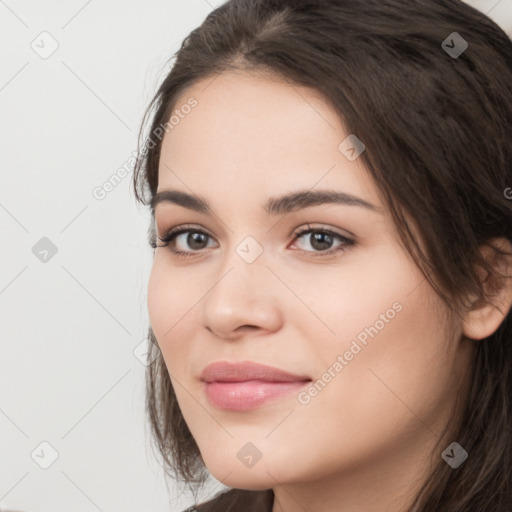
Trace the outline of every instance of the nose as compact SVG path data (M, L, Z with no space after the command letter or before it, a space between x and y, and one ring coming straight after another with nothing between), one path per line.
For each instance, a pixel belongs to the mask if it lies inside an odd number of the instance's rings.
M278 330L282 324L282 311L279 301L278 281L265 264L265 260L261 257L253 263L247 263L236 254L232 255L222 268L209 291L202 301L202 321L207 330L219 337L227 339L236 339L249 333L253 335L260 335Z

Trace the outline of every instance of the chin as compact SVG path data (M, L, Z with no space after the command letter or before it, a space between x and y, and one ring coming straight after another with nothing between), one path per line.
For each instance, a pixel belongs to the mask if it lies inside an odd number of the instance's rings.
M225 485L233 488L249 490L264 490L272 488L276 485L276 481L263 468L263 471L254 472L250 469L245 469L243 470L234 470L230 475L228 470L224 473L215 473L211 472L214 477ZM225 474L229 474L228 478Z
M225 452L221 459L215 459L207 458L203 460L208 470L215 479L230 487L249 490L263 490L271 488L276 485L276 480L280 480L277 469L273 471L273 465L263 461L263 458L259 460L251 467L247 467L235 456L232 462L228 462Z

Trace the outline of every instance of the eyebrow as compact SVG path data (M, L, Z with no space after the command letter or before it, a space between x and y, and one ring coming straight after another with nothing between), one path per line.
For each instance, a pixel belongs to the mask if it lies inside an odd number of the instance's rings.
M381 208L363 199L345 192L334 191L330 190L302 190L291 193L281 196L269 198L263 206L265 212L269 215L277 215L287 213L314 206L328 204L338 204L361 207L373 211L380 212ZM210 209L209 203L202 197L197 195L193 195L180 191L168 189L156 193L152 199L150 205L153 212L158 204L163 203L169 203L174 204L202 213L208 214Z

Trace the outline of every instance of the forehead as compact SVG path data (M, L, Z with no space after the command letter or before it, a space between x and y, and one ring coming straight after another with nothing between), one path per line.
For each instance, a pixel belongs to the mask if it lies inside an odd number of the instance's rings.
M337 114L316 90L288 83L272 76L255 73L226 71L218 75L201 80L182 92L175 104L172 114L180 120L168 131L163 139L159 170L159 190L169 188L193 191L206 197L214 190L232 194L225 199L244 193L247 201L251 195L272 196L298 189L329 188L361 196L374 204L381 204L378 193L360 159L349 161L339 146L349 136ZM196 103L193 108L182 108L192 100Z

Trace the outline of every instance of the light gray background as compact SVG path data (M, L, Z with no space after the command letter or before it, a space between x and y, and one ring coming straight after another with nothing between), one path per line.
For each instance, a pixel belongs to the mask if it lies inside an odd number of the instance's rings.
M100 201L92 193L128 162L136 147L138 132L144 109L168 69L168 61L186 35L221 1L191 0L154 1L74 0L70 1L0 0L0 35L3 55L0 71L0 125L1 155L0 224L3 249L0 267L1 353L0 364L0 506L34 512L180 511L194 503L191 496L177 488L166 490L162 471L152 454L144 414L144 357L138 359L148 323L146 292L152 253L145 240L149 214L137 206L131 190L131 172ZM512 37L512 0L473 0L468 2L488 14ZM45 256L42 237L48 238L58 251ZM51 462L52 449L39 443L48 442L59 455L46 470L39 465ZM213 478L203 497L224 487ZM58 49L45 59L53 44Z

